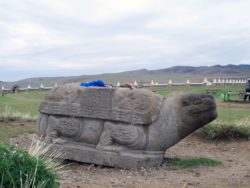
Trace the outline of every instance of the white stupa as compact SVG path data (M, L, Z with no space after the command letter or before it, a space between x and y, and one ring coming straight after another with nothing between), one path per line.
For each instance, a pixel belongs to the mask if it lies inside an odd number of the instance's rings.
M153 80L151 80L151 85L155 85Z
M208 81L206 77L205 77L203 81L204 84L205 82L205 85Z
M217 80L215 79L213 79L213 83L216 84L217 82Z

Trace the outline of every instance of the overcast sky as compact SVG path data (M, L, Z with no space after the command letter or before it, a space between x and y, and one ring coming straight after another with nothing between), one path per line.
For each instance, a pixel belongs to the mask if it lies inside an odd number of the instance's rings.
M114 0L13 0L0 0L0 80L8 81L31 77L94 74L109 72L116 72L146 68L151 69L165 68L177 65L208 66L218 64L250 64L250 0L244 0Z

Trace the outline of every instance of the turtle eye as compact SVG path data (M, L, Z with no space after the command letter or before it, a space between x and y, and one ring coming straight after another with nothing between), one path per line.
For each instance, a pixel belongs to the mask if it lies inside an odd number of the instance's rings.
M197 99L193 101L193 104L198 105L202 103L202 100L201 99Z
M182 106L188 106L189 104L189 102L185 100L186 101L182 101Z

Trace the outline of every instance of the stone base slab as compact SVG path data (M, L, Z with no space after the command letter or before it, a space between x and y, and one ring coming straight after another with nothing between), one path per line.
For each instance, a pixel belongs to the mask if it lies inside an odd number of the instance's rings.
M62 152L63 157L61 158L87 163L91 163L100 165L116 167L125 168L135 168L146 167L144 168L152 167L156 167L162 164L164 157L164 152L160 151L135 151L131 150L113 151L109 151L86 146L79 145L63 144L51 144L51 150L54 151Z

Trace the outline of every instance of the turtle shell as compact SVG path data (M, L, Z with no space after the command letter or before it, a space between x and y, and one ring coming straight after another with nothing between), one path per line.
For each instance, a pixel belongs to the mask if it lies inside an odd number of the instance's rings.
M71 84L52 89L49 93L44 99L41 104L39 109L41 113L65 116L90 118L124 122L132 124L141 124L145 125L150 124L158 117L163 101L163 97L159 96L148 90L142 89L114 88L86 87L78 86Z

